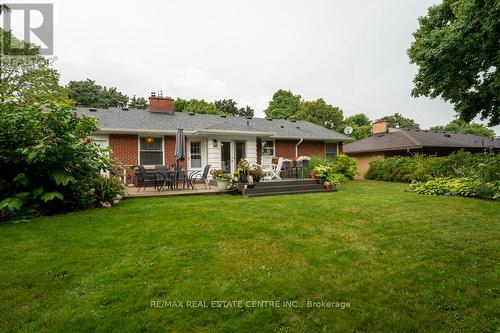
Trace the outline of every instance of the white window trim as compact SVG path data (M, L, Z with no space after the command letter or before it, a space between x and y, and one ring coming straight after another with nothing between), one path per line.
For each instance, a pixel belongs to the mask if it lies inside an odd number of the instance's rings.
M274 139L261 139L261 156L272 157L274 157L276 153L276 143ZM263 144L264 141L268 141L268 142L272 141L273 143L273 154L271 155L264 155L264 151Z
M165 165L165 140L163 135L160 136L156 134L151 134L149 135L138 135L137 137L138 157L137 155L138 161L138 165L141 165L140 153L141 153L140 143L140 139L146 137L161 138L162 142L162 165ZM153 168L156 166L154 165L142 165L146 168Z
M336 144L336 155L340 154L339 153L339 146L338 142L325 142L325 159L327 156L327 144Z
M189 158L188 169L191 170L202 170L204 166L204 141L200 139L190 139L188 144L189 154ZM191 143L193 142L199 142L200 144L200 154L201 166L198 168L196 168L192 167L191 162L192 164L191 151Z

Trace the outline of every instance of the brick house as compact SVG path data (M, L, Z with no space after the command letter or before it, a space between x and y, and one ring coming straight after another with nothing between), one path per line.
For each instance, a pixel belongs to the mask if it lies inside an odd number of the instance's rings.
M300 156L322 156L331 157L343 151L343 142L351 140L346 136L306 121L284 120L201 114L178 112L174 113L174 100L168 97L152 96L149 100L149 110L143 110L123 108L95 109L77 108L77 114L95 117L98 121L100 132L95 134L95 140L102 145L110 147L114 158L126 165L143 165L152 169L155 165L172 166L175 162L175 135L178 128L183 128L186 136L185 151L187 157L182 166L190 170L200 170L209 163L212 169L219 169L233 173L239 160L245 158L251 164L261 164L264 157L282 157L290 159Z
M500 140L496 138L490 138L469 134L446 131L420 130L389 127L389 122L383 118L375 121L372 125L372 134L370 137L350 143L345 145L344 150L346 154L357 158L358 164L359 174L357 178L363 178L369 168L369 163L375 159L383 159L393 156L411 156L416 154L427 155L445 156L457 151L462 150L473 152L500 152Z

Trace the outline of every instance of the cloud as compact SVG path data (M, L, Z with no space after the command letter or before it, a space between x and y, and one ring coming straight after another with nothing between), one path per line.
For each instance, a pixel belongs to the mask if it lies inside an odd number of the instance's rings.
M166 93L177 96L182 96L185 98L192 98L205 99L210 101L218 99L228 98L229 95L228 90L228 85L221 80L211 77L204 72L193 67L191 67L183 70L178 74L171 81L167 82L168 92Z

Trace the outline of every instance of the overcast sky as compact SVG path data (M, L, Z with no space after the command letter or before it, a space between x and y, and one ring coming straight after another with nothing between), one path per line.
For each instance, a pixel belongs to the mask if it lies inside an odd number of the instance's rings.
M127 94L147 97L151 91L163 90L167 96L210 100L232 98L241 105L248 104L254 108L260 117L276 89L288 89L306 99L324 98L330 104L341 107L346 115L365 113L372 119L397 112L414 119L424 128L449 122L455 117L452 107L444 101L410 97L410 93L416 68L410 65L406 52L413 38L412 34L418 27L417 18L426 13L428 7L438 2L431 0L410 0L344 1L322 0L296 1L286 0L136 1L54 1L54 54L58 57L55 66L60 72L63 83L90 78L103 85L116 87Z

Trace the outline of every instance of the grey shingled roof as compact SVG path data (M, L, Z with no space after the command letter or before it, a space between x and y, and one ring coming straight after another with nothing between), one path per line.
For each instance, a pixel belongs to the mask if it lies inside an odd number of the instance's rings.
M344 145L344 153L378 152L411 149L428 147L433 148L443 147L444 148L486 148L491 147L496 148L500 148L500 140L496 139L486 138L476 135L452 132L403 129L392 132L373 135L367 138L351 143Z
M207 131L230 131L245 132L262 133L262 136L269 136L275 138L281 138L321 140L348 141L352 139L344 135L317 125L307 121L269 120L262 118L255 118L249 119L242 117L230 116L222 117L218 115L192 114L181 112L170 114L134 109L129 109L125 111L120 108L99 109L92 111L87 108L77 108L77 114L95 117L101 130L111 132L155 132L175 132L180 125L186 132Z

